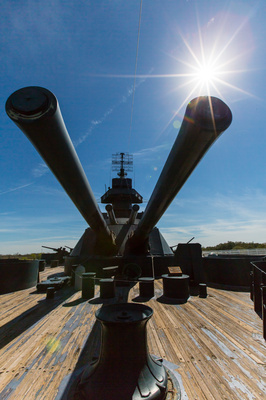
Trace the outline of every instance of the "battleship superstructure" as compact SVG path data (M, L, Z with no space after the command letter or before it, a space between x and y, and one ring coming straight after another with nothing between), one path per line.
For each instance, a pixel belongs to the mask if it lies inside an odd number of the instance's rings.
M265 390L263 367L266 360L263 348L260 320L254 312L248 293L208 288L208 295L200 296L189 289L189 275L182 273L166 274L178 259L161 234L156 225L195 167L218 136L230 125L232 118L231 111L221 100L211 97L198 97L188 104L180 131L144 212L138 212L143 197L132 187L132 180L125 175L132 165L132 158L126 152L114 155L113 164L119 175L112 180L112 186L100 199L106 206L106 214L100 211L63 121L56 98L50 91L37 87L27 87L12 94L6 104L7 113L31 141L74 203L89 226L71 253L65 260L64 273L73 276L79 267L83 268L82 283L91 279L97 283L89 299L72 287L66 287L57 292L47 291L47 295L27 289L20 292L3 295L1 308L3 315L0 331L0 350L1 371L0 398L7 399L85 400L96 396L97 400L118 399L118 393L123 393L123 400L152 399L164 400L195 399L261 399ZM155 285L151 297L142 297L141 284ZM41 280L62 272L63 266L43 271ZM167 297L173 287L187 293L180 303L180 293ZM100 279L108 268L113 273L112 279ZM115 289L111 297L102 289L108 285Z
M166 267L170 265L174 264L174 253L158 229L154 226L149 234L149 239L145 241L145 248L135 253L131 250L127 248L128 239L133 236L135 230L143 216L143 212L139 212L139 204L143 203L143 198L132 186L132 179L126 175L133 170L133 155L121 152L117 153L112 156L112 170L117 172L117 177L112 179L112 185L101 197L101 203L106 205L106 213L102 214L107 226L114 237L115 245L115 253L109 255L95 254L95 234L91 228L87 228L85 232L65 262L65 270L66 274L70 274L70 269L73 264L80 263L86 267L86 271L95 271L99 272L103 268L113 265L119 266L118 273L122 274L126 277L127 272L134 275L134 267L136 276L141 275L150 276L159 275L167 271Z

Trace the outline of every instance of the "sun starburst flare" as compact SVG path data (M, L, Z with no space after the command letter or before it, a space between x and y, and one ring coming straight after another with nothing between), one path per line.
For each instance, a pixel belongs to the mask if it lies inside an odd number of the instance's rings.
M231 99L234 91L246 96L256 97L251 93L239 87L235 83L242 73L249 71L243 67L244 58L250 55L250 51L252 47L252 40L243 41L243 35L248 31L247 27L249 18L245 18L237 24L233 16L225 15L219 22L213 17L205 27L201 27L197 18L198 32L191 40L192 34L186 39L182 33L178 32L179 39L181 37L185 50L181 56L176 57L172 54L171 56L177 64L178 69L182 64L186 69L186 78L181 84L176 86L171 90L180 92L185 87L188 93L178 108L173 114L161 133L162 134L171 123L182 117L179 113L181 110L192 98L200 96L217 96L226 102L229 95ZM184 73L176 74L176 78L184 77ZM237 68L241 61L241 69ZM240 46L244 42L246 46ZM242 30L245 26L245 32ZM234 84L231 82L234 78Z
M135 78L143 80L150 79L171 79L176 81L168 95L178 91L179 100L181 98L178 109L175 109L170 119L162 130L159 136L166 130L171 123L174 123L174 127L180 126L179 122L182 120L181 110L194 98L200 96L217 96L226 102L230 99L236 101L234 92L245 96L256 97L251 93L236 85L240 76L251 71L247 68L243 68L246 57L249 57L253 45L252 36L249 30L249 16L243 17L225 13L211 18L204 27L201 25L197 16L197 30L194 32L188 32L184 36L180 31L176 32L177 54L172 51L164 53L173 60L171 68L179 71L178 73L158 74L151 73L145 74L124 75L116 74L92 74L90 75L105 78ZM185 93L183 98L181 93ZM237 67L241 65L241 69Z

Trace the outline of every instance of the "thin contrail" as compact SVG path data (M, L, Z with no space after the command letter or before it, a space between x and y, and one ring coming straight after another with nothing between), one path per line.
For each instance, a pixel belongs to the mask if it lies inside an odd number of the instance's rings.
M92 120L88 129L87 132L75 141L73 142L76 149L76 147L77 147L84 142L87 138L97 126L101 125L106 119L109 116L121 105L124 103L126 103L128 99L132 96L133 92L133 84L132 87L127 90L126 94L122 96L120 100L115 104L107 109L107 110L103 115L102 117L96 120ZM143 77L135 86L135 89L139 87L141 84L145 82L148 75L143 75L144 79Z
M32 185L35 182L30 182L30 183L15 187L16 188L12 188L5 191L0 192L0 196L1 195L11 192L21 189L28 186Z

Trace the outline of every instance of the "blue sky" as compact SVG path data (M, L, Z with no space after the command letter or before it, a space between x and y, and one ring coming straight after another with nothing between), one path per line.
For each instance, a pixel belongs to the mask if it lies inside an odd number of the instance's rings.
M6 100L12 92L25 86L42 86L52 91L58 99L64 120L96 198L100 198L111 181L111 154L118 152L130 152L134 158L133 186L148 201L176 136L188 102L196 96L208 94L219 97L228 104L233 114L233 122L213 146L190 177L157 225L171 245L187 241L192 237L204 246L217 244L228 240L266 242L266 199L265 72L266 57L265 26L266 2L262 1L178 0L143 0L142 7L133 113L132 104L140 8L140 0L55 1L25 0L1 0L0 31L1 67L0 115L1 165L0 186L0 254L35 252L42 252L41 245L73 247L88 226L26 137L7 117L4 110ZM203 64L208 71L207 77L203 76Z

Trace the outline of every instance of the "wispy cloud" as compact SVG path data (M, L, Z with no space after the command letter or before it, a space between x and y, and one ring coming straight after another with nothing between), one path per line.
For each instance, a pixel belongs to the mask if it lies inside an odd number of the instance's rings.
M36 184L37 180L49 172L49 168L44 163L40 163L35 167L34 167L30 173L30 178L29 176L30 181L22 185L19 185L19 184L14 187L11 187L7 189L0 192L0 195L4 195L9 193L12 192L20 190L33 185ZM47 194L47 190L50 190L46 188L45 187L45 191Z
M214 23L215 19L213 16L209 21L208 20L207 27L208 27Z
M14 211L10 212L2 212L0 213L0 217L4 217L9 216L15 213Z
M48 236L47 237L43 237L34 241L34 239L30 240L22 238L20 240L6 241L1 241L0 254L11 254L15 255L17 254L38 253L49 252L49 250L41 247L44 245L56 248L61 247L68 246L73 248L77 242L79 237L74 238L72 234L69 236L60 236L52 238Z
M45 163L39 163L37 166L32 169L32 172L31 172L34 178L39 178L43 176L47 173L48 173L49 169Z
M92 120L90 124L89 128L86 133L82 135L75 141L73 141L74 146L77 147L81 144L86 140L88 136L90 136L93 131L106 120L108 116L112 114L115 108L117 108L117 105L115 105L107 110L103 115L102 117L96 120Z
M199 196L193 199L189 199L175 200L170 211L165 214L160 223L162 232L171 245L186 241L195 236L197 241L204 245L213 245L230 240L235 241L245 241L264 242L266 234L266 198L265 194L258 191L255 193L244 193L238 196L224 195L218 194L215 196L209 197ZM172 226L164 227L165 221L169 226L169 220Z
M118 100L118 102L109 107L99 119L93 120L92 120L88 129L87 132L80 136L77 140L73 142L75 147L77 147L85 141L91 134L95 129L97 127L104 123L107 118L120 106L124 103L126 103L128 100L133 94L134 85L131 85L131 87L127 89L126 93ZM152 70L151 70L148 75L146 75L137 82L135 86L135 90L142 84L145 82ZM105 77L109 77L111 76L107 76Z
M58 247L67 245L73 248L88 225L76 214L72 215L37 215L25 215L18 212L11 215L0 215L1 222L0 235L0 254L13 254L18 252L22 254L29 252L39 252L43 251L41 246L46 245L54 247Z
M137 166L137 170L141 170L146 171L144 180L147 182L153 177L158 175L158 172L162 169L164 164L166 160L172 144L168 142L155 146L147 148L141 149L133 153L133 157L136 161L135 165Z
M210 245L214 245L232 240L233 241L259 242L260 243L265 242L265 232L266 216L264 216L259 220L233 221L229 219L216 220L210 223L189 225L189 223L186 227L166 228L162 228L161 230L167 241L172 245L189 240L191 237L195 236L195 241L200 243L204 246Z
M137 158L140 160L142 160L146 161L155 156L153 155L160 153L165 150L167 150L170 148L170 144L169 143L166 143L156 146L142 149L134 153L133 154L134 159Z

